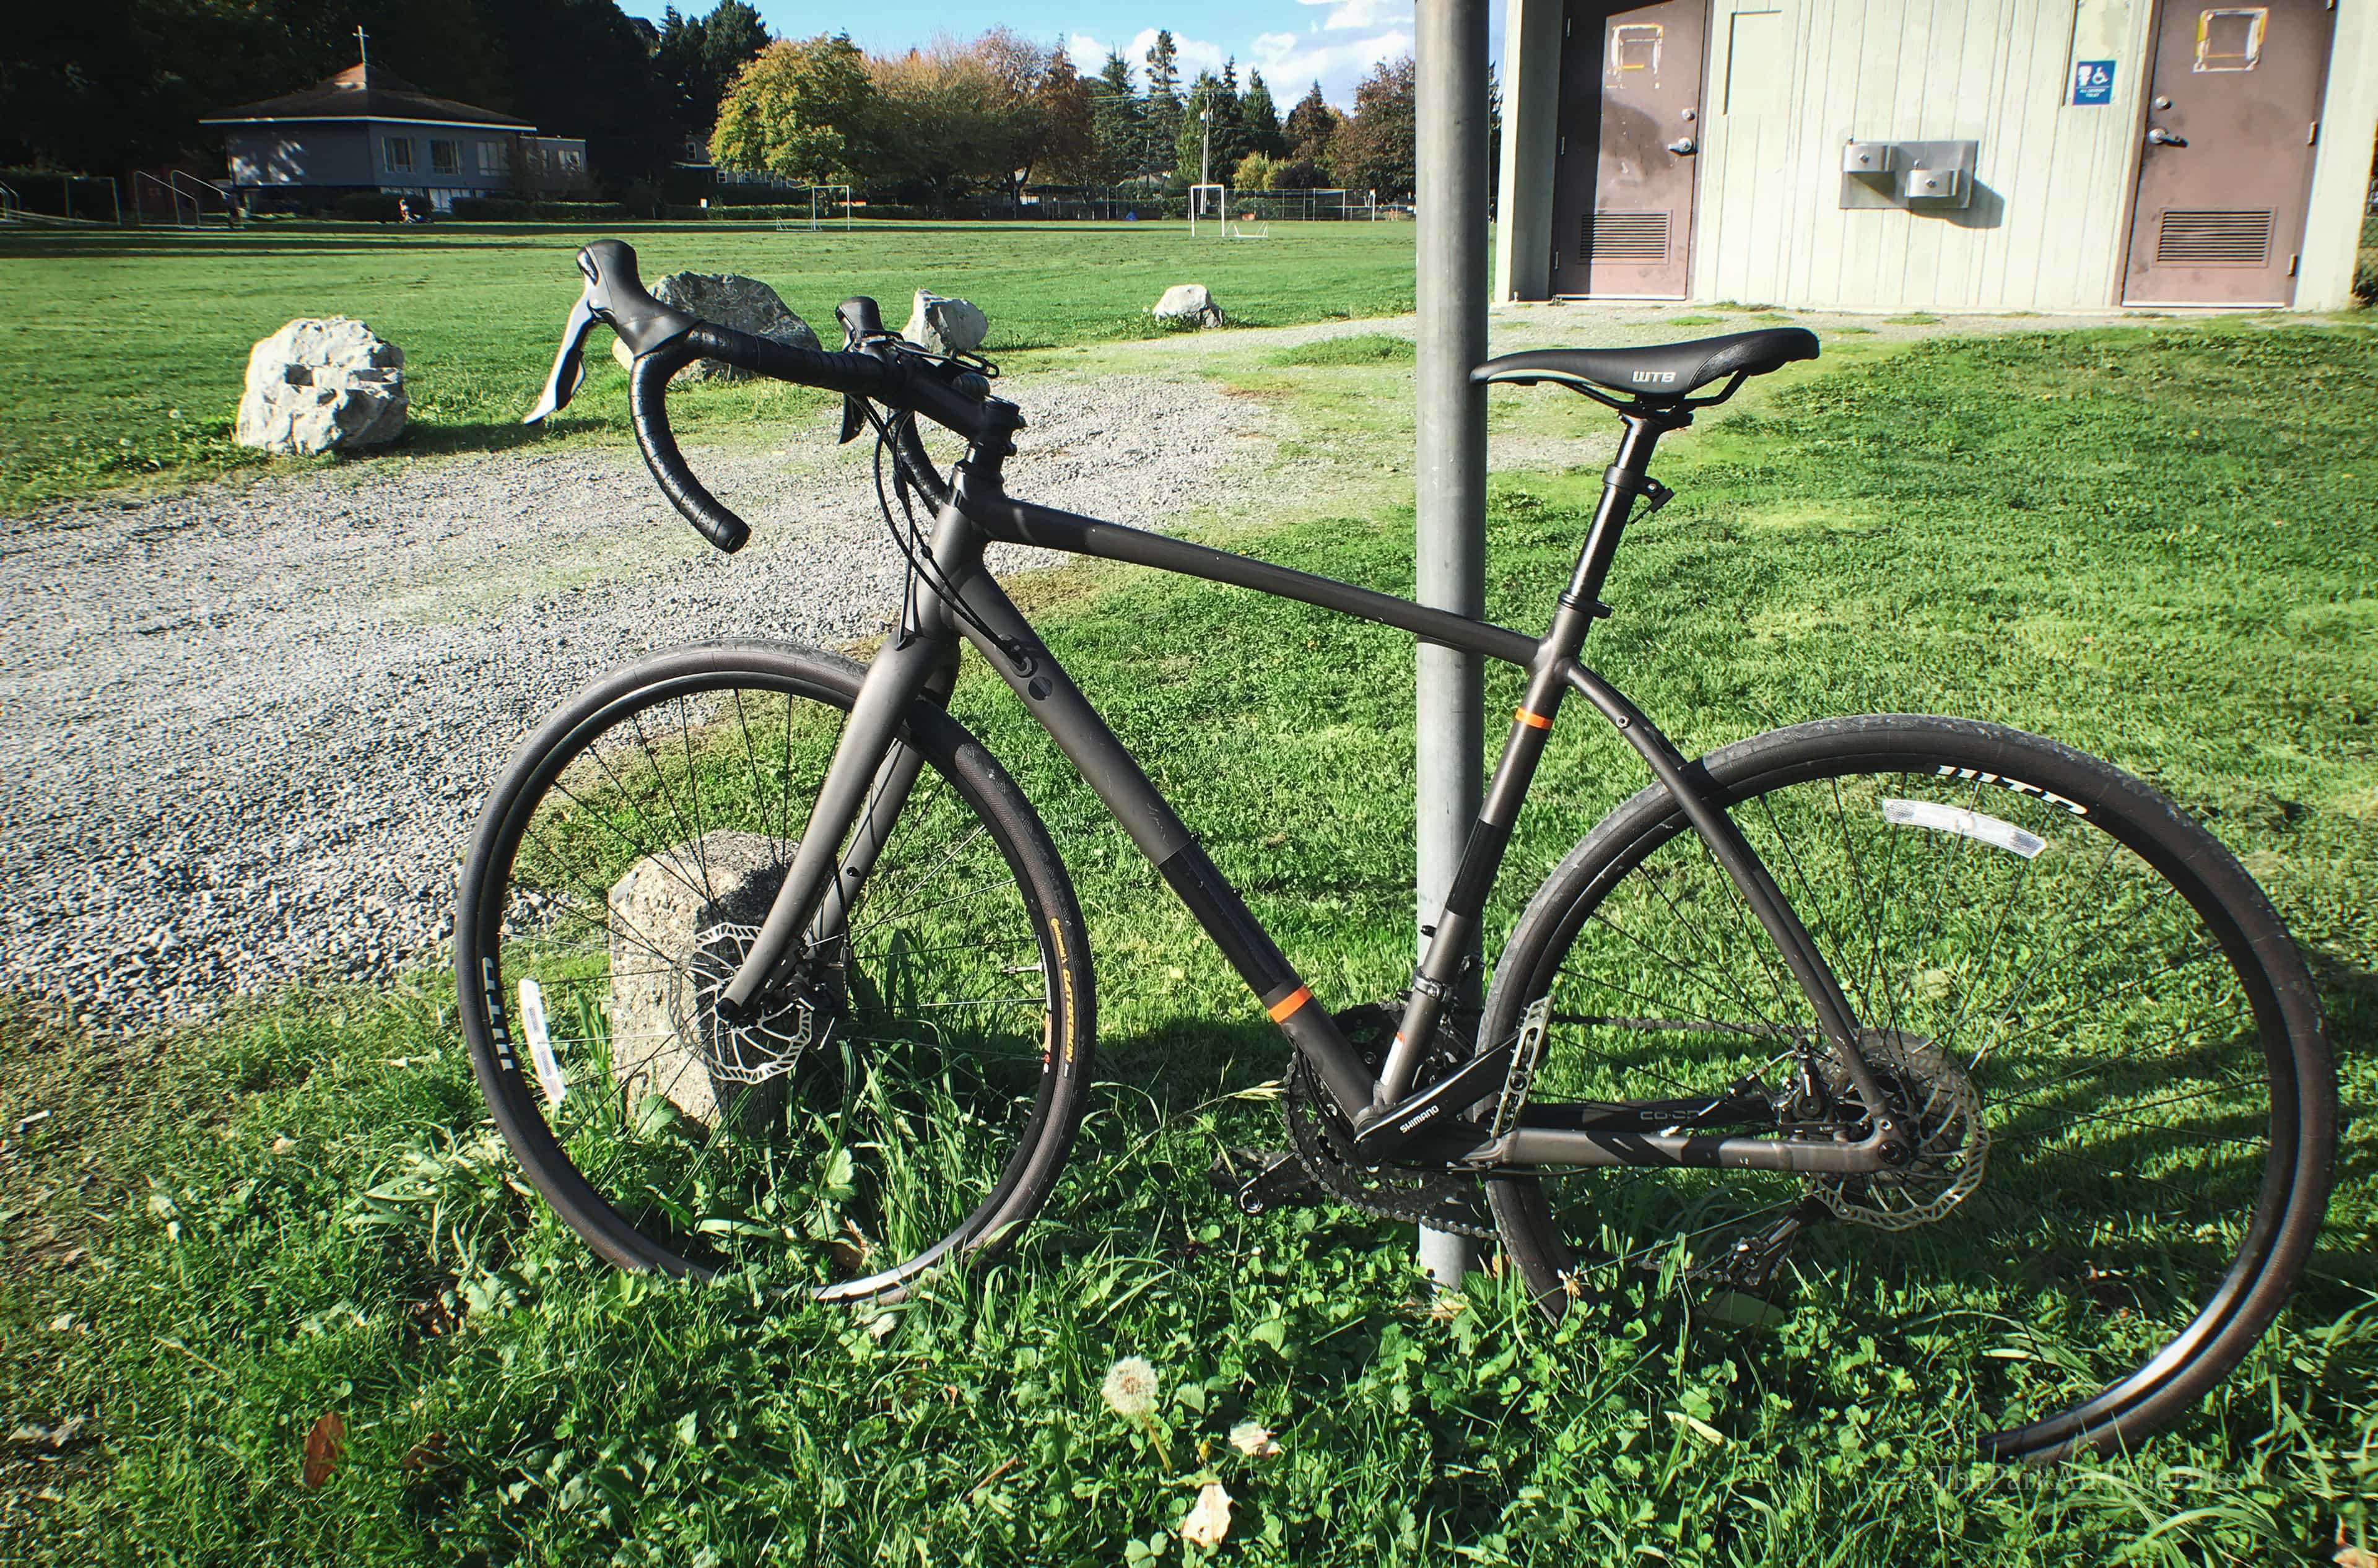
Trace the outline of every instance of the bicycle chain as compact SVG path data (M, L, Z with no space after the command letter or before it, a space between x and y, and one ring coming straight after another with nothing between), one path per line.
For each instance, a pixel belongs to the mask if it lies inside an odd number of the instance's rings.
M1368 1167L1358 1163L1351 1142L1311 1068L1299 1056L1291 1069L1281 1107L1290 1146L1308 1176L1328 1195L1362 1212L1480 1239L1495 1239L1495 1227L1479 1216L1477 1178L1449 1171L1395 1166ZM1340 1030L1375 1073L1381 1068L1400 1015L1379 1004L1364 1004L1333 1015ZM1423 1059L1420 1082L1423 1084L1466 1059L1466 1044L1441 1025L1433 1051Z

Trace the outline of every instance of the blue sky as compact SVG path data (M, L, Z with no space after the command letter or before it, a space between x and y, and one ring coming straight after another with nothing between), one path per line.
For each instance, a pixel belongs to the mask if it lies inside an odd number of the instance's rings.
M1235 55L1243 77L1250 66L1261 70L1282 112L1317 78L1330 102L1351 107L1353 87L1378 62L1412 51L1413 28L1411 0L1217 0L1176 8L1146 0L1004 0L993 9L940 0L876 0L863 7L823 6L797 0L752 0L773 30L783 37L847 30L861 47L874 53L899 51L940 33L968 37L1000 22L1035 39L1066 41L1082 73L1095 73L1110 48L1120 48L1137 67L1159 27L1170 27L1180 45L1184 80ZM620 0L626 11L657 20L669 0ZM1498 57L1503 6L1489 6L1495 54ZM679 11L707 12L713 0L678 0Z

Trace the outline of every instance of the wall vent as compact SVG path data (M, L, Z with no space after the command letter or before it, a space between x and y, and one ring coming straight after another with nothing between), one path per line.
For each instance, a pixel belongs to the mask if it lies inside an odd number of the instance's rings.
M2167 210L2161 216L2155 257L2156 265L2194 267L2219 266L2259 268L2269 265L2276 214L2270 210Z
M1592 263L1664 264L1669 258L1670 213L1663 211L1648 212L1600 212L1588 215L1581 220L1580 249Z

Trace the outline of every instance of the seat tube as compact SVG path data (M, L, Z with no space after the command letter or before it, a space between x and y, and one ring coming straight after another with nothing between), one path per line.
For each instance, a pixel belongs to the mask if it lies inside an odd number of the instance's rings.
M1679 422L1649 414L1628 413L1617 458L1604 474L1604 487L1571 578L1530 667L1530 678L1423 960L1415 972L1411 996L1375 1095L1375 1107L1393 1106L1411 1090L1423 1047L1434 1035L1461 977L1461 965L1549 737L1551 725L1567 685L1563 670L1581 649L1592 621L1609 612L1598 598L1636 497L1647 488L1648 468L1659 437Z

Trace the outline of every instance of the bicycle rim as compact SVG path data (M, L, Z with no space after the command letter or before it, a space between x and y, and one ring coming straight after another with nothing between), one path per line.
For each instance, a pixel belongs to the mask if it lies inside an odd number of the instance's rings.
M596 684L530 741L490 800L464 881L457 949L465 1025L497 1121L538 1189L595 1249L625 1266L699 1275L754 1266L833 1299L886 1297L937 1262L1002 1243L1047 1195L1078 1120L1089 1062L1089 980L1074 896L1044 832L995 761L947 715L920 704L906 734L924 762L897 817L879 796L868 811L893 824L880 859L850 911L846 940L823 952L805 983L753 1017L722 1023L713 999L746 952L791 861L861 671L846 660L747 644L673 652Z
M1927 1139L1916 1169L1849 1181L1735 1171L1618 1170L1493 1183L1495 1212L1520 1270L1549 1304L1628 1278L1739 1285L1791 1215L1808 1221L1770 1278L1962 1410L1994 1455L2037 1457L2132 1441L2184 1410L2251 1346L2285 1298L2324 1206L2334 1122L2333 1079L2308 976L2269 904L2222 846L2136 781L2052 743L1961 721L1884 717L1812 724L1745 742L1706 760L1740 825L1833 965L1864 1027L1863 1049ZM1488 1031L1511 1029L1527 1001L1551 997L1547 1058L1533 1095L1540 1101L1689 1099L1756 1083L1779 1107L1759 1132L1854 1138L1864 1129L1804 1001L1731 884L1664 799L1649 791L1620 809L1553 874L1515 934L1487 1011Z

